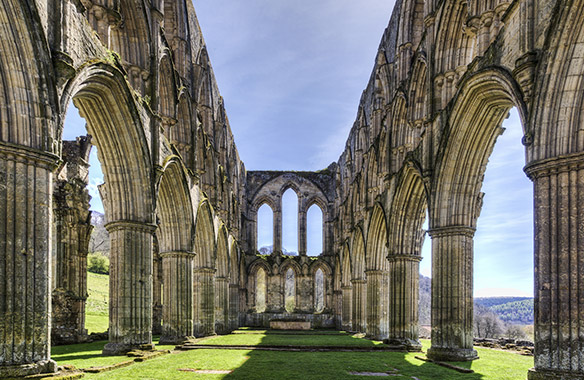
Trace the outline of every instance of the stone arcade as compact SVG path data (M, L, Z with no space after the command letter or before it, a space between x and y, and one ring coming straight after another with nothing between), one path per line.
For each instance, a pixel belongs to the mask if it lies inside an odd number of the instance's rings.
M190 337L226 332L242 325L262 325L285 314L283 284L289 268L295 277L295 302L292 313L318 325L333 325L418 349L417 318L418 270L424 218L428 211L433 255L431 357L442 360L470 360L477 357L472 347L473 238L482 202L481 183L486 164L509 108L516 106L523 122L526 159L525 172L534 183L535 269L535 367L529 372L529 379L584 379L584 290L582 264L584 257L584 6L583 0L399 0L382 39L371 79L364 91L356 120L339 161L320 173L248 172L240 161L191 0L0 0L0 378L55 371L55 363L50 360L50 339L81 342L85 336L83 319L86 290L85 268L89 227L86 185L88 144L96 145L106 178L101 190L111 241L110 328L106 354L124 353L135 347L152 348L152 331L162 331L162 341L179 342ZM300 256L286 259L281 256L281 194L290 187L299 195ZM324 213L324 252L316 259L305 256L306 209L316 203ZM256 210L266 202L274 212L274 253L268 257L256 256ZM90 138L62 142L63 120L72 101L84 116ZM266 280L265 299L257 301L257 275ZM318 306L314 289L318 275L325 292Z

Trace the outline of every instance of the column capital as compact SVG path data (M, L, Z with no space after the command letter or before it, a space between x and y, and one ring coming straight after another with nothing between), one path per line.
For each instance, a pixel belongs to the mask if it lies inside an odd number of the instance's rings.
M351 282L353 284L366 284L366 280L361 278L357 278L359 279L352 279Z
M348 285L343 285L342 287L341 285L341 290L351 290L352 288L352 286Z
M545 177L556 174L584 169L584 152L574 154L562 155L557 157L540 160L529 163L524 167L524 171L526 174L532 181L541 177Z
M0 142L0 156L4 159L11 160L25 164L29 164L33 163L38 166L50 171L54 171L61 164L61 159L55 154L24 146L4 142Z
M153 234L156 230L157 226L153 224L145 222L124 220L120 220L118 221L110 222L105 225L106 230L110 233L120 230L132 230L149 233Z
M381 275L385 274L389 275L389 272L387 271L374 269L372 270L366 270L365 273L367 276L376 275Z
M183 251L169 251L165 252L162 252L158 255L162 258L191 258L197 255L193 252Z
M215 281L224 282L228 282L229 278L227 277L220 276L216 276L215 279Z
M422 259L422 257L417 255L405 254L391 254L387 256L387 260L391 263L392 262L420 262Z
M197 267L199 268L195 268L194 271L196 273L201 273L212 274L216 273L216 269L215 268L207 267Z
M476 228L467 226L459 225L454 225L452 226L448 226L433 228L428 230L428 234L433 238L437 237L454 236L464 235L468 237L473 238L476 230Z

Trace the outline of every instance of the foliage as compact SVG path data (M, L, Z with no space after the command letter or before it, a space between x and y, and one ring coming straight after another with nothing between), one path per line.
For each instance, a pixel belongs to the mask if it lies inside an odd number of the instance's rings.
M534 323L534 302L533 298L523 300L515 301L493 306L492 310L497 313L502 320L507 323L527 325Z
M431 323L431 279L420 274L419 283L419 324L422 326L429 326Z
M109 258L110 244L109 234L105 228L105 215L95 211L92 211L91 219L91 223L94 227L90 237L89 250L90 253L101 253Z
M509 339L518 340L524 340L529 339L523 327L518 325L507 325L505 329L504 336Z
M474 299L475 304L477 304L481 306L490 307L506 304L513 302L528 300L533 299L529 297L479 297Z
M96 253L88 254L88 259L87 268L88 272L99 274L109 274L109 259L105 256L101 254Z
M498 315L489 308L479 305L475 305L474 312L474 336L478 338L495 338L499 337L503 330L503 324Z

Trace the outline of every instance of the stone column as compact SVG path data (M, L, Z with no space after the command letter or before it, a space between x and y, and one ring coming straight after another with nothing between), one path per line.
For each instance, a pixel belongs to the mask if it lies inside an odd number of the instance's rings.
M56 372L56 363L50 359L50 290L51 278L50 273L52 241L52 204L53 172L59 157L30 150L23 150L0 143L0 377L19 377L35 374Z
M356 280L351 280L353 293L352 296L353 305L352 312L352 330L358 332L366 333L366 307L367 285L367 281L362 279L354 279Z
M276 208L273 212L273 252L277 252L282 253L282 203L280 198L277 203Z
M215 274L216 270L213 268L197 268L194 272L194 319L194 335L197 337L215 335L215 294Z
M117 221L109 223L105 226L110 235L111 246L110 251L110 270L109 343L105 346L103 351L104 355L120 355L137 348L144 350L154 348L152 341L152 310L153 304L152 289L153 257L152 253L153 241L153 235L157 226L148 223L131 221Z
M389 321L389 341L404 345L409 350L421 350L421 345L419 341L419 316L418 312L419 302L419 264L421 260L421 256L411 255L388 255L390 280L389 293L389 308L390 312Z
M240 300L239 291L239 285L235 284L230 284L229 287L229 329L232 331L239 327L239 320L238 316L240 307L239 304Z
M303 209L298 211L298 238L299 240L298 245L299 255L303 255L303 256L307 255L307 211ZM299 206L301 203L299 200Z
M341 317L342 323L342 329L345 331L353 331L352 322L352 286L343 286L342 289L342 319Z
M367 323L366 327L367 337L377 340L382 340L388 337L389 318L388 313L389 293L389 273L385 271L373 270L366 271L367 281L367 299L366 303L367 307L367 314L366 312Z
M238 322L239 326L244 326L246 323L246 319L247 309L251 306L249 305L248 304L249 300L248 299L248 292L247 288L243 287L239 287L239 309Z
M529 373L529 380L584 379L584 283L583 279L584 255L584 154L546 160L546 161L528 165L525 170L534 183L535 207L534 211L535 227L534 243L535 259L535 354L535 366Z
M85 328L85 305L87 297L87 257L90 239L93 228L91 224L90 199L87 189L89 165L88 161L91 148L90 137L82 136L73 141L62 141L62 163L57 173L54 185L53 195L54 223L55 223L53 260L55 269L53 273L54 285L52 293L52 326L51 337L53 343L62 344L71 344L86 341L88 332Z
M224 334L228 332L229 328L229 279L225 277L215 277L215 331L219 334Z
M342 326L343 304L343 294L342 290L334 290L333 292L335 325L338 330L342 330Z
M474 228L459 226L451 226L432 229L428 232L432 238L432 304L431 308L432 316L432 345L428 352L428 358L444 361L465 361L477 359L477 353L473 348L473 244Z
M153 335L162 335L163 331L162 327L163 315L162 293L163 289L163 261L158 251L157 244L155 244L155 251L153 263L153 324L152 331Z
M164 282L163 325L162 330L162 335L160 339L160 344L181 344L193 335L193 279L194 253L190 252L165 252L160 255L162 259Z

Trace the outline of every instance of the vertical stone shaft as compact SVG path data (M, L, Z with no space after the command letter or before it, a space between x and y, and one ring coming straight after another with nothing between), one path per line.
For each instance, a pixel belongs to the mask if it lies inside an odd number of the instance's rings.
M352 331L352 286L343 286L342 289L342 329L346 331Z
M229 282L228 278L222 277L215 277L215 331L220 334L228 333L229 317Z
M163 260L157 252L156 248L153 263L153 314L152 318L153 320L153 324L152 331L153 335L162 335L163 307L162 300L163 282Z
M367 299L366 303L367 307L367 325L367 336L372 339L378 340L382 340L388 337L389 318L388 314L389 293L388 295L389 285L389 273L385 271L375 270L366 271L367 279Z
M135 348L153 348L152 341L152 289L153 257L152 253L153 241L153 235L157 226L141 222L118 221L106 224L111 239L110 258L110 303L109 342L104 348L103 352L107 355L123 354Z
M352 321L353 331L362 332L366 332L366 308L367 286L367 281L360 279L354 279L356 280L351 280L353 292L353 298Z
M460 226L452 226L433 229L429 232L432 239L432 300L431 304L432 320L432 345L428 352L428 357L438 360L455 361L473 360L477 358L477 354L473 347L473 244L474 228Z
M194 334L196 337L214 335L215 333L215 298L214 294L215 290L215 269L211 268L197 268L194 272L194 303L195 307Z
M54 372L57 366L50 358L49 320L50 316L50 282L52 207L52 172L57 161L56 157L30 152L21 152L14 148L0 146L0 377L17 377L45 372Z
M239 327L239 323L238 316L240 307L239 302L240 302L239 291L239 284L229 284L229 329L234 330Z
M530 371L528 379L584 379L584 247L584 155L551 160L545 162L528 166L526 171L534 183L535 207L534 211L535 227L535 279L535 368Z
M298 235L299 243L298 245L299 255L307 255L307 213L304 209L298 212ZM299 201L299 206L303 203Z
M276 209L273 212L273 240L274 238L273 247L273 252L282 252L282 218L281 199Z
M194 254L190 252L166 252L161 254L162 260L164 279L164 285L163 321L162 334L160 340L161 344L179 344L185 341L189 337L193 335L193 276Z
M390 309L389 326L389 340L395 342L405 345L409 349L420 349L418 320L419 320L418 308L419 298L419 264L421 257L414 255L391 255L389 258L389 274L390 280L389 291Z
M338 330L339 330L343 329L342 325L343 305L343 294L342 290L338 289L340 290L334 290L333 293L334 307L335 325Z

